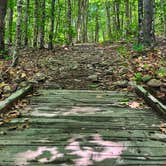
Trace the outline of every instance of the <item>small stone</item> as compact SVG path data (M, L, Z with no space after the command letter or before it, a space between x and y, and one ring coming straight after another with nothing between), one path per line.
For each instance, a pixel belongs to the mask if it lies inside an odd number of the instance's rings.
M128 85L128 81L127 80L123 80L121 81L117 81L115 84L116 87L125 88L127 88Z
M161 81L156 79L151 79L151 80L147 82L147 85L154 88L157 88L161 86Z
M119 72L121 75L126 74L129 72L129 69L123 67L123 68L120 69Z
M114 68L112 67L110 67L105 71L106 75L113 75L114 71Z
M88 80L91 80L93 82L97 82L98 80L98 76L96 74L88 76Z
M38 73L34 76L34 80L39 81L37 82L42 82L46 80L47 76L43 73Z
M28 84L28 82L24 81L20 83L19 86L21 88L26 87Z
M7 85L8 86L4 86L3 91L4 93L8 93L12 92L12 88L11 87Z

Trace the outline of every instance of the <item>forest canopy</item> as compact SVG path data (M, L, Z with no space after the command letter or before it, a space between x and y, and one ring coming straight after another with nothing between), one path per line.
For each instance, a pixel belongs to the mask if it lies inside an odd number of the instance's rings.
M52 48L54 44L59 44L75 42L109 42L121 40L123 39L128 40L136 39L139 35L137 34L143 35L143 30L150 33L154 37L154 33L158 36L166 36L166 2L163 0L156 0L155 2L151 0L124 0L126 1L118 0L32 0L9 0L4 1L0 0L0 7L4 9L0 19L3 20L3 16L6 15L5 31L0 34L1 38L5 33L5 43L12 45L16 44L23 47L26 46L43 48L44 47L48 47ZM150 11L150 15L146 14L148 9ZM7 2L7 6L3 3ZM0 49L4 49L2 45ZM142 28L147 26L147 28Z

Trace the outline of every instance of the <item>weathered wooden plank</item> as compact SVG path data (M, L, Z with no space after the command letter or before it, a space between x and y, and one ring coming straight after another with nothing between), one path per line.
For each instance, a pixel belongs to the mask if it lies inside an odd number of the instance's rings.
M166 118L166 106L164 105L157 99L153 96L147 91L142 87L140 86L136 86L136 92L139 96L143 97L145 101L146 101L148 105L158 112L159 114L163 115L164 118Z
M49 160L53 156L52 152L63 154L63 157L55 158L48 165L69 165L78 166L75 161L79 161L82 157L82 163L88 160L92 162L90 165L100 166L135 165L164 165L166 162L166 136L159 130L159 125L165 121L160 118L149 109L133 109L129 108L125 105L119 105L121 98L130 99L130 97L125 93L119 96L117 92L104 92L100 91L96 92L88 91L73 91L59 90L57 91L42 91L43 95L34 97L31 101L31 108L33 111L28 114L25 114L20 118L12 120L10 124L6 124L0 129L2 130L0 138L0 165L21 165L16 162L29 162L29 165L35 166L38 165L47 165L46 163L40 163L40 159L45 160ZM123 149L122 153L117 156L113 153L119 149ZM38 153L42 150L41 149L46 149L32 159L30 155ZM105 157L100 161L95 160L96 153L101 154L96 158ZM78 156L84 153L87 157ZM29 160L25 160L27 155L29 156ZM132 100L137 100L134 96ZM112 104L107 104L112 100ZM83 163L87 166L90 164ZM22 127L26 124L26 128ZM72 145L69 143L75 143ZM72 151L75 154L71 154Z

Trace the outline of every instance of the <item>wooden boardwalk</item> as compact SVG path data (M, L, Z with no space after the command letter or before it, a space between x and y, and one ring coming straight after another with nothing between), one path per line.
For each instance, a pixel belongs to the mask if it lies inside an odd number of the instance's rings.
M132 109L124 105L123 102L133 100L136 98L135 94L128 94L124 92L84 91L74 90L76 91L66 90L40 90L39 93L41 95L32 97L30 105L32 111L23 114L20 118L15 119L10 123L0 128L0 166L23 166L21 165L40 166L46 165L53 166L88 166L92 165L97 166L111 166L127 165L135 166L153 165L155 166L166 165L166 135L160 132L159 125L165 121L159 117L150 109Z

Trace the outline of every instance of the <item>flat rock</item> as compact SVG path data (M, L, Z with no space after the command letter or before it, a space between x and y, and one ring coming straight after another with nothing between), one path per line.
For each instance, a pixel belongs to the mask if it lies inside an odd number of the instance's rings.
M39 82L45 81L47 77L44 73L36 73L36 74L33 79Z
M150 79L152 80L148 81L147 85L154 88L157 88L161 86L161 81L156 79Z
M115 82L115 85L116 87L125 88L128 86L128 81L126 80L121 80L123 81L119 81Z
M88 80L92 80L90 81L94 82L98 81L98 76L96 74L88 76Z

